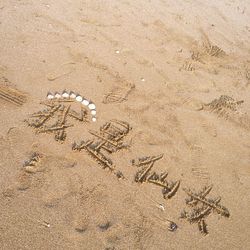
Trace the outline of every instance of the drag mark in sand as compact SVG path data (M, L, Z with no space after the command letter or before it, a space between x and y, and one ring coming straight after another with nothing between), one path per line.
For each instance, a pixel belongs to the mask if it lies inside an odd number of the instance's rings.
M0 85L0 99L1 99L9 103L11 103L17 106L22 106L27 100L27 95L22 92L9 86L8 86L1 84ZM8 80L4 78L5 82L7 81L8 84Z
M75 69L75 63L71 62L73 63L68 63L62 64L59 68L54 71L47 74L47 79L50 81L54 81L64 76L71 74Z
M136 85L131 84L127 84L127 86L123 87L114 87L111 91L106 94L105 95L103 101L104 104L115 103L120 103L126 101L130 93L134 90L135 86Z

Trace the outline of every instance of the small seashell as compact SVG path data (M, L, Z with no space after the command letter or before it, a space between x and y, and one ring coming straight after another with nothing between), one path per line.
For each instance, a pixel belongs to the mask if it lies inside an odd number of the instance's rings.
M160 203L157 207L163 211L165 210L165 207L161 204Z
M59 99L60 97L61 99L61 95L58 93L56 93L55 96L55 98Z
M70 93L70 98L76 99L74 98L76 98L76 94L73 92Z
M83 98L79 95L77 95L75 99L77 100L75 101L82 102Z
M82 104L86 106L90 105L89 104L89 101L85 99L83 99Z
M62 93L62 97L65 98L69 98L69 94L65 91Z
M50 93L47 94L47 99L53 99L54 97L55 96Z
M91 110L90 114L91 112L91 115L95 116L97 112L95 111L97 110Z
M96 120L96 117L93 117L92 120L94 122L96 122L97 118Z
M90 103L88 106L89 109L92 110L96 109L96 107L94 103Z

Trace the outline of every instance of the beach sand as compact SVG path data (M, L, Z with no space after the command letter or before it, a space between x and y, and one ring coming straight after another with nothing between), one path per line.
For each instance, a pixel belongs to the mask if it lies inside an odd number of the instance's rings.
M76 0L72 1L32 0L0 0L0 7L0 234L0 249L8 250L35 249L188 249L250 249L249 235L250 221L249 209L250 173L250 11L248 0L199 1L135 0L114 1ZM46 100L47 93L63 92L63 90L72 91L96 103L97 121L82 122L70 119L72 126L66 129L67 136L63 142L56 141L53 133L39 133L27 123L32 114L46 109L41 102ZM72 151L72 143L94 138L88 131L99 131L100 127L114 119L127 122L132 128L124 138L124 142L128 147L111 154L104 152L114 163L115 171L104 170L85 150ZM206 219L208 234L204 235L199 231L197 222L190 224L188 220L180 217L183 210L192 211L185 200L189 197L185 190L190 188L195 194L210 184L213 188L204 199L221 199L218 204L228 209L230 216L223 216L213 207ZM148 182L140 183L135 182L135 175L138 169L131 161L146 156L155 156L161 154L162 158L154 163L153 170L158 173L168 172L167 183L180 181L180 187L171 199L164 199L161 187ZM29 170L25 164L35 153L39 155L37 162ZM177 230L169 231L169 220L177 224ZM117 171L123 172L124 178L116 178ZM81 105L74 101L75 109L79 111Z

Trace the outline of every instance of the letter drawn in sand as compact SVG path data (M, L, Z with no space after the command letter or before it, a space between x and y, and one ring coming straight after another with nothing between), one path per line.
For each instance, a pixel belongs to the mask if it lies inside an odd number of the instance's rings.
M80 142L79 144L74 143L72 147L73 150L81 151L83 149L93 157L104 169L107 168L114 172L115 166L110 158L105 155L104 152L111 154L116 152L119 150L130 147L124 143L124 138L129 132L132 129L128 123L123 121L117 120L112 120L106 123L102 126L98 132L90 130L89 133L93 135L95 139ZM123 176L119 170L116 174L119 179Z
M213 199L206 198L206 197L210 192L212 190L212 186L210 185L211 186L206 186L203 190L197 193L192 192L190 189L183 189L187 194L190 197L186 199L186 204L191 207L193 207L193 209L189 214L188 212L184 210L181 214L181 218L185 219L192 224L193 223L197 223L199 231L204 235L208 235L207 223L206 225L205 218L207 218L212 212L216 212L222 216L227 217L231 216L227 208L219 204L221 200L221 198L220 197Z
M65 90L62 94L56 93L54 94L48 93L47 100L41 103L47 107L42 111L37 112L31 115L26 121L28 125L34 128L37 133L47 133L54 134L55 140L60 142L64 142L67 136L66 129L75 125L69 121L75 120L79 122L88 122L90 115L92 120L92 121L96 121L96 116L95 103L88 101L79 95L72 92L68 93ZM78 107L78 111L75 110L74 105ZM80 109L79 111L79 103L81 102ZM88 102L87 104L84 102Z
M163 154L160 155L156 156L144 157L140 158L137 160L132 160L132 165L137 167L140 168L137 172L135 176L135 182L143 183L144 182L151 183L156 185L162 187L162 191L164 199L169 199L173 197L176 193L177 192L180 185L180 181L172 182L167 182L166 179L168 175L167 171L160 174L156 174L158 173L152 171L155 162L163 157Z

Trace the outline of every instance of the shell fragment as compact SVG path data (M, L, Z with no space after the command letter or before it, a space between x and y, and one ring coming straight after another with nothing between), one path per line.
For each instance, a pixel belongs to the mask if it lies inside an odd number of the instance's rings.
M70 93L70 98L76 99L74 98L76 98L76 94L73 92Z
M47 94L47 99L53 99L54 97L55 96L50 93Z
M61 95L58 93L56 93L55 96L55 98L59 99L60 97L61 99Z
M76 101L81 102L82 102L83 98L79 95L77 96L76 97Z
M96 107L94 103L90 103L88 106L89 109L92 110L96 109Z
M83 99L82 104L86 106L90 105L89 104L89 101L85 99Z
M90 113L92 117L92 121L95 122L97 121L96 115L97 113L96 109L96 105L92 102L86 99L80 95L73 92L72 91L68 92L65 89L61 94L57 92L54 93L56 94L53 94L50 92L47 93L47 99L50 100L56 98L56 99L65 98L70 98L74 99L78 102L79 102L85 106L89 108Z
M67 92L63 92L62 95L63 98L69 98L69 94Z

